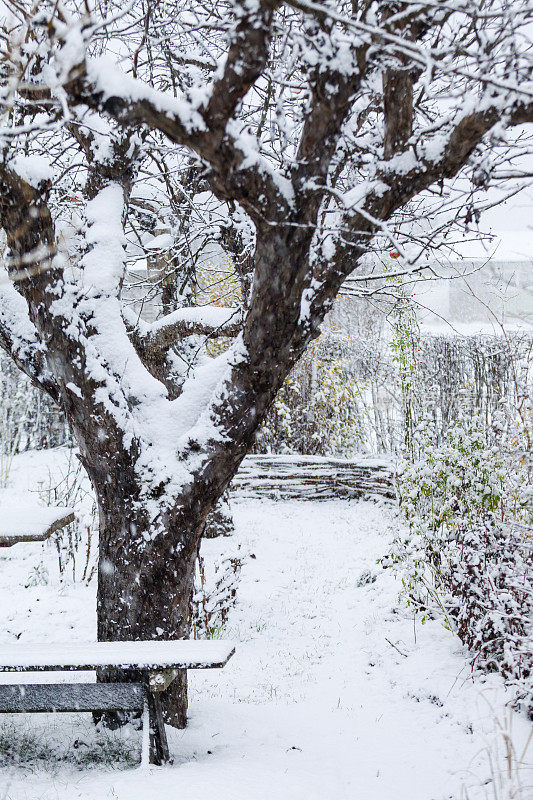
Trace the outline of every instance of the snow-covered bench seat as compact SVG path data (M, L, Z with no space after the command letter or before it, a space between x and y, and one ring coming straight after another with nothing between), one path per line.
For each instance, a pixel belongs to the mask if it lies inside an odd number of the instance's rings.
M168 745L162 715L159 693L167 688L182 669L223 668L234 652L234 645L223 641L174 640L161 641L77 643L13 644L0 645L0 673L18 672L91 671L101 668L111 668L133 670L142 675L142 681L127 683L64 683L0 684L0 712L11 713L23 712L86 711L143 711L143 761L160 765L169 759Z
M73 522L75 518L74 513L71 508L57 507L44 507L30 504L18 505L13 505L2 503L0 507L0 547L7 547L20 542L44 541L54 532Z

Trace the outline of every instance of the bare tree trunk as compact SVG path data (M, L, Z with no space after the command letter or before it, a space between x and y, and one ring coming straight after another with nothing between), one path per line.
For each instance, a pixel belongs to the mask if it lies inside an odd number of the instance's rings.
M190 633L191 607L195 570L201 527L192 518L188 529L186 512L181 515L179 523L174 519L168 521L167 530L152 538L149 534L147 503L141 500L141 491L125 497L120 490L122 475L114 474L112 487L99 494L100 533L97 608L97 629L99 641L150 640L164 640L188 637ZM185 727L187 718L187 675L184 669L161 698L166 723L181 728ZM128 671L100 671L99 681L137 680L139 676ZM123 722L116 714L106 722L114 726ZM177 536L175 527L178 523L181 528Z

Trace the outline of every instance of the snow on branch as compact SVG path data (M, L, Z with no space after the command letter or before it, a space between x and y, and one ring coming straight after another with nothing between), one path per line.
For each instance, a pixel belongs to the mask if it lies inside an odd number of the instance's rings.
M285 4L324 21L335 22L347 30L351 30L368 42L379 43L391 53L407 57L412 64L431 73L437 71L444 75L472 79L486 86L499 90L513 91L525 98L531 98L533 94L532 80L516 82L498 78L492 70L479 71L480 62L475 60L475 66L465 65L456 48L449 50L427 46L383 25L375 24L375 18L364 12L361 19L344 15L325 3L315 2L311 0L285 0ZM463 7L448 7L421 3L421 9L417 12L432 25L439 26L448 15L454 12L468 15L468 11ZM529 11L526 3L521 15L517 15L517 20L527 20ZM475 3L472 8L472 17L483 16Z
M316 258L311 285L304 291L299 322L303 332L307 333L312 322L320 313L320 309L330 304L344 280L356 266L359 258L365 251L372 236L380 232L391 238L387 223L397 210L439 180L454 178L467 163L476 148L495 125L511 126L533 121L533 103L505 95L479 100L476 108L467 105L449 125L447 132L441 132L421 144L419 154L410 150L378 163L376 171L377 180L363 184L339 197L343 213L337 222L335 235L328 237L327 247L315 251ZM353 201L354 190L357 200Z
M116 293L124 273L125 266L124 239L123 225L124 199L123 187L118 182L112 182L103 187L87 204L85 212L87 227L85 238L88 248L82 260L84 284L99 288L112 294Z
M84 37L73 27L65 36L56 60L59 65L54 78L47 87L43 85L27 85L24 90L27 98L66 97L70 105L83 105L110 116L121 125L130 128L142 125L162 133L172 142L189 148L210 165L212 172L211 184L215 193L221 198L241 202L253 217L275 216L280 220L287 212L292 200L292 188L282 175L277 175L265 159L258 158L258 142L238 126L232 125L237 108L250 88L261 75L267 62L272 31L272 17L278 2L274 0L262 0L256 3L237 2L237 21L230 43L225 65L209 90L194 93L192 97L173 97L170 93L157 90L141 80L124 73L110 57L88 58L80 51ZM65 67L69 62L72 66L69 72Z
M18 366L32 381L36 385L45 390L56 400L58 399L58 388L46 362L46 350L39 338L37 331L29 316L27 304L22 296L17 292L6 272L4 268L0 272L0 347L6 351Z
M232 337L238 334L242 326L242 313L240 308L229 308L213 306L198 306L181 308L150 324L138 319L135 314L126 310L124 314L133 329L133 335L141 350L153 357L159 353L163 353L167 351L182 338L195 334L210 337Z
M107 58L88 61L84 79L80 76L64 86L73 104L83 104L109 115L120 124L129 127L144 125L165 135L170 141L189 148L211 165L214 177L212 184L215 191L220 197L240 201L253 216L275 211L280 218L289 208L291 192L287 192L287 182L277 178L263 161L259 170L254 148L238 128L235 132L228 124L223 131L208 118L208 110L194 107L185 101L176 99L152 88L142 81L127 76ZM219 105L215 103L210 107L219 115Z
M173 338L176 334L182 336L194 333L211 336L215 335L224 336L238 335L242 322L240 309L211 306L197 306L199 307L181 308L154 322L151 327L151 340L156 346L159 341L164 342Z
M209 127L217 127L222 134L229 120L233 117L238 105L252 85L261 74L267 62L272 31L272 22L274 10L280 3L276 0L262 0L256 4L240 1L236 3L237 23L232 34L226 61L222 74L214 83L204 115Z

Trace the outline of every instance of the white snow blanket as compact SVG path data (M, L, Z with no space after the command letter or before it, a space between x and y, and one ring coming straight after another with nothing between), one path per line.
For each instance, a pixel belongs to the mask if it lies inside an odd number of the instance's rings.
M15 800L246 800L490 800L529 800L533 783L533 739L528 746L531 723L506 707L507 693L499 676L471 674L470 656L458 639L435 620L417 621L398 600L399 581L378 562L389 550L400 523L388 503L339 500L318 502L238 500L233 503L236 531L232 537L206 540L202 546L205 559L223 559L239 545L249 556L243 565L236 603L227 622L215 635L238 643L235 654L223 670L192 670L189 677L189 724L185 730L166 728L173 765L140 769L140 736L128 726L115 732L97 729L90 714L43 715L0 715L0 798ZM0 550L0 650L13 646L20 650L44 639L55 649L64 641L83 644L96 640L96 580L82 581L83 559L78 563L75 582L59 576L56 548L50 543L43 547L24 545ZM18 454L12 467L10 493L36 490L49 468L54 484L65 474L69 453L59 450ZM89 680L93 672L40 672L31 682ZM28 682L28 672L0 674L4 683ZM510 742L516 755L509 773L506 744Z

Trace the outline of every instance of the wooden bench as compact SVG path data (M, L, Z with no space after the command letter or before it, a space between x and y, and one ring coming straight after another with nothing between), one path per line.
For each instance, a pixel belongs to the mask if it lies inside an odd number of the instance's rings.
M102 668L110 668L132 670L142 675L141 681L128 683L62 683L0 684L0 712L10 713L29 712L121 711L143 712L143 763L162 764L169 760L168 744L160 705L160 692L164 691L183 669L223 668L235 651L231 643L220 641L173 640L161 641L77 643L0 645L0 673L18 672L92 671Z
M30 503L23 506L0 504L0 547L8 547L20 542L46 541L52 533L64 527L74 521L75 515L70 508L38 506Z

